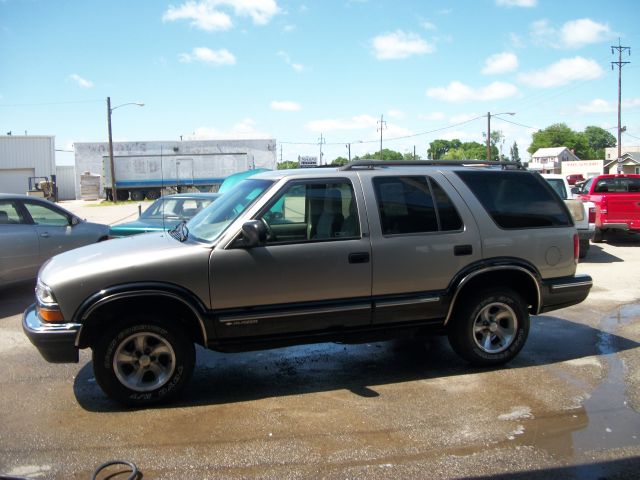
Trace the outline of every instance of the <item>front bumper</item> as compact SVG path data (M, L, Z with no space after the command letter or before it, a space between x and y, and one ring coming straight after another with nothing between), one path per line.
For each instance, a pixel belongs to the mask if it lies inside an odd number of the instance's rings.
M593 285L593 280L589 275L581 274L579 275L543 280L541 286L541 306L539 313L547 312L577 304L586 299L590 290Z
M79 350L75 344L76 338L81 326L82 325L74 323L54 324L45 323L40 320L36 313L35 303L25 310L23 316L22 325L24 333L38 350L44 359L52 363L78 363L79 359Z

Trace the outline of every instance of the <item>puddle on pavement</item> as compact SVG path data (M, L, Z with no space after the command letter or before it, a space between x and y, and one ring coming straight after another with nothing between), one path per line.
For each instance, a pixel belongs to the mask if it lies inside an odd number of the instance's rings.
M618 310L601 321L597 344L600 360L606 375L594 390L590 391L580 407L542 417L536 416L534 412L521 418L518 427L511 437L518 445L532 445L547 451L559 459L568 460L593 450L602 449L612 449L640 445L640 414L631 408L627 399L625 379L625 366L623 360L617 355L614 335L618 327L631 322L640 316L640 305L622 305Z

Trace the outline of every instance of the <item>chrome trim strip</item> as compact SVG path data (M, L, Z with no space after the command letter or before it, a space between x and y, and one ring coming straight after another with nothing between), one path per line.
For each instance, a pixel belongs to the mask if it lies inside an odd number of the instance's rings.
M593 282L578 282L576 283L551 285L551 289L552 291L557 290L576 287L583 287L587 286L591 287L593 284Z
M109 302L123 298L154 295L160 295L172 298L179 301L190 309L193 313L198 321L203 337L204 345L207 345L208 339L204 323L198 311L196 310L180 296L173 293L160 290L135 290L137 291L132 291L116 293L102 298L90 306L84 313L81 319L84 322L95 309ZM76 347L78 346L84 324L82 325L76 337L75 342Z
M445 327L447 325L451 317L454 306L461 288L472 278L480 274L492 271L505 270L517 270L527 274L532 280L536 288L537 296L537 310L532 314L536 315L540 313L541 305L541 297L540 286L532 273L523 267L504 265L506 266L500 266L490 267L473 272L463 278L458 285L451 301L447 315L444 322Z
M303 316L307 315L324 314L336 313L360 310L368 310L372 307L368 304L359 304L347 306L326 308L310 309L300 310L282 311L266 314L265 313L248 315L228 316L221 316L219 320L222 323L226 325L238 322L242 322L246 321L275 319L285 317Z
M378 301L374 302L374 307L378 308L397 307L415 305L438 302L442 299L439 297L422 297L417 299L397 300L386 300Z

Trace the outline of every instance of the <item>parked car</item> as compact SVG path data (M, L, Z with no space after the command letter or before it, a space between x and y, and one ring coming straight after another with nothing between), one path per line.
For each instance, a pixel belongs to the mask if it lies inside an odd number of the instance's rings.
M41 265L52 256L75 248L108 239L108 225L86 222L63 208L45 199L24 195L0 194L0 287L1 287L35 278Z
M573 186L577 183L581 183L585 180L583 175L581 174L571 174L566 176L566 179L569 185Z
M581 185L579 191L579 198L583 201L592 201L596 206L594 242L601 242L608 230L620 230L630 232L640 232L640 174L606 174L591 178Z
M219 197L220 193L187 193L168 195L160 198L155 201L139 216L138 220L111 226L109 233L111 238L121 237L155 231L163 231L172 229L180 222L188 220L201 210L206 207Z
M446 333L453 348L464 360L479 366L496 366L512 360L525 345L531 316L583 302L592 286L591 276L575 274L579 251L578 234L565 204L538 175L510 163L358 161L339 168L268 171L244 180L190 220L165 235L144 235L88 247L54 257L40 272L35 303L23 313L23 331L49 362L78 362L81 348L92 348L95 380L108 396L122 403L141 406L166 401L180 393L194 370L195 344L224 352L255 350L298 344L336 341L354 343Z
M572 189L564 176L557 174L542 174L542 176L551 186L565 203L570 211L579 235L580 245L580 251L579 258L585 258L590 247L590 240L593 239L595 231L595 205L591 202L584 202L575 198Z

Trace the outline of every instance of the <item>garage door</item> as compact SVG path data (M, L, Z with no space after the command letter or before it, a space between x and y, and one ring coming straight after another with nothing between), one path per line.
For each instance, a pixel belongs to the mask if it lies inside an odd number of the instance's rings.
M34 169L0 169L0 193L4 193L25 194L28 190L29 186L28 179L34 176Z

